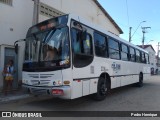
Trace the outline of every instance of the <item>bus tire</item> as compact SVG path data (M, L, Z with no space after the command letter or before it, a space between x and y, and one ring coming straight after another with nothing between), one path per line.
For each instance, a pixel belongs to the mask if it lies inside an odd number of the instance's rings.
M143 74L139 74L139 82L137 84L138 87L143 87Z
M100 77L98 82L97 89L97 93L93 94L93 98L98 101L104 100L106 97L109 90L109 82L102 77Z

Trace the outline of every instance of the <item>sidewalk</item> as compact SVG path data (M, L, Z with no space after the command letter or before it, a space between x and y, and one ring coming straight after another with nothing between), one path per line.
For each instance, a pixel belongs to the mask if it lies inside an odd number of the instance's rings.
M3 94L5 93L0 92L0 105L2 103L6 103L11 101L15 101L23 99L30 97L30 95L26 93L23 93L25 92L21 89L14 91L11 93L10 92L6 95Z

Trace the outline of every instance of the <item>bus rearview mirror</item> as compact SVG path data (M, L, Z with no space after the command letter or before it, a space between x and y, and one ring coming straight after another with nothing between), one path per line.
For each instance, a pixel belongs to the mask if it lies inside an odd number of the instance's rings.
M15 53L18 54L18 42L22 42L23 40L23 42L27 40L25 39L21 39L14 42L15 49Z
M15 47L15 53L18 54L18 44L16 44Z

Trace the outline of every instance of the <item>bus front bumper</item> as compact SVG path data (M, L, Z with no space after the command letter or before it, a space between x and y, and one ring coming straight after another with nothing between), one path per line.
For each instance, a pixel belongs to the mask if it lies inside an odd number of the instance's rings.
M36 95L49 95L60 98L65 99L71 99L71 87L69 86L65 86L51 87L47 86L49 87L44 87L34 86L23 84L22 87L28 91L30 93Z

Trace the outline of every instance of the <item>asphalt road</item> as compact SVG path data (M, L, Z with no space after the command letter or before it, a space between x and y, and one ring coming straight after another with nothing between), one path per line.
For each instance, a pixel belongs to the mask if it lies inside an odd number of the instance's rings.
M84 97L73 100L63 100L55 98L37 97L30 98L23 100L5 104L1 104L0 107L0 111L11 111L9 110L16 111L160 111L160 76L152 76L150 80L144 82L144 86L141 88L136 87L132 85L114 89L112 90L105 100L101 101L96 101L92 100L89 96ZM133 118L131 118L120 118L123 120L129 120ZM147 119L150 120L150 118L143 118L143 119ZM160 119L160 118L154 118L158 120ZM138 119L142 119L142 118L136 118ZM59 119L61 118L57 118L57 120ZM113 119L115 118L111 118L109 119ZM78 119L83 119L81 118L80 118Z

